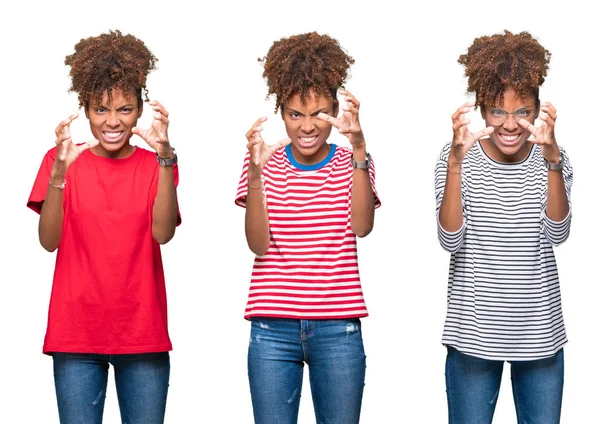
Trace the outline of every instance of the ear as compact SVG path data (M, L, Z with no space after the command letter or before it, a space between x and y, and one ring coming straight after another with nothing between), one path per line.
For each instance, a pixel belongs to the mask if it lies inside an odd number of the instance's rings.
M141 118L143 111L143 101L140 105L139 103L138 109L138 113L137 117L138 119Z
M283 121L284 118L284 106L283 102L280 106L279 111L280 109L280 114Z
M537 119L539 115L540 109L540 102L539 98L536 98L535 105L535 115L534 119Z
M334 98L333 103L333 115L335 118L338 114L339 110L339 103L337 99L338 98Z
M484 107L484 105L480 105L480 112L483 120L484 119L485 121L486 117L485 105Z
M85 115L88 120L89 118L89 104L85 106L84 109Z

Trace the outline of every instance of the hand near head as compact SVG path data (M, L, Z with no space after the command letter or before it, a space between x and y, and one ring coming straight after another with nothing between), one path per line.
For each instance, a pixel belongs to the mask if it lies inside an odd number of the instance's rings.
M473 133L469 130L468 125L471 121L464 115L469 112L474 105L474 102L467 102L458 109L455 112L452 116L453 139L450 154L450 158L457 163L461 163L469 150L470 150L478 139L493 132L494 128L490 126L483 129L477 132Z
M248 151L250 152L250 161L248 169L248 179L259 177L262 173L262 169L271 158L276 151L290 144L292 139L286 138L272 145L265 144L261 133L263 129L261 125L264 122L269 118L265 117L261 117L256 121L252 127L246 134Z
M169 114L163 106L157 100L153 100L149 102L153 112L152 118L153 118L150 128L144 130L136 126L132 129L132 133L136 134L146 141L150 147L156 151L161 158L169 158L173 157L172 148L169 142L167 131L168 130L169 120L168 118Z
M540 127L537 127L533 124L523 119L519 120L518 124L531 133L530 141L535 144L539 144L542 149L542 155L549 163L558 163L560 159L560 153L554 132L555 123L557 118L557 112L554 106L550 102L541 104L541 112L539 115L539 119L543 121Z
M56 137L57 153L53 168L52 174L58 176L64 177L69 166L85 151L99 144L97 138L80 145L73 143L70 131L70 125L73 120L77 118L79 114L77 113L71 115L66 119L60 122L55 131Z
M341 106L342 112L339 117L333 117L324 113L320 113L318 116L319 119L326 121L336 128L340 134L347 136L354 149L361 147L365 142L363 133L360 125L358 113L360 103L348 90L340 90L339 92L344 98L344 102Z

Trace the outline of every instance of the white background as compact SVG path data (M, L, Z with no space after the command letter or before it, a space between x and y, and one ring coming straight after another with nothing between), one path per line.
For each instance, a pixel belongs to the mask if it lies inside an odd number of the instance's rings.
M563 406L563 423L598 422L598 350L599 298L597 202L600 148L597 130L599 105L597 15L577 1L535 3L514 1L412 2L405 6L371 0L367 2L211 2L190 7L176 1L148 2L12 2L2 8L0 81L2 224L0 295L1 375L0 423L58 423L51 358L41 354L55 255L44 252L37 239L38 216L24 207L44 153L53 146L56 124L78 108L76 94L68 94L69 80L64 60L79 40L115 28L142 38L160 60L159 67L148 79L149 96L162 102L171 113L170 138L180 157L179 199L183 222L174 239L163 248L169 303L170 333L174 346L166 423L252 423L252 413L246 371L246 355L250 327L243 317L253 256L246 246L243 229L244 211L233 203L245 150L245 132L259 116L268 115L264 136L271 143L285 137L283 122L273 113L274 101L265 101L266 89L257 57L265 55L274 39L314 30L334 36L356 60L347 88L361 100L361 122L377 167L377 187L384 206L377 210L374 233L359 242L359 262L370 316L362 321L368 364L362 423L442 423L447 421L444 375L445 349L440 343L444 317L449 255L438 246L434 214L433 169L441 147L451 138L450 114L467 99L466 82L456 61L477 36L508 30L531 32L553 54L548 77L541 91L541 101L550 101L558 108L557 137L568 153L575 170L571 238L556 250L562 286L564 315L570 342L565 348L566 376ZM507 366L494 423L516 422ZM105 423L120 422L112 376L105 407ZM305 383L299 422L314 423L309 387ZM84 114L71 127L76 142L92 138ZM330 141L347 146L346 140L333 133ZM476 119L471 129L478 130L484 125ZM147 126L150 118L143 116L141 126Z

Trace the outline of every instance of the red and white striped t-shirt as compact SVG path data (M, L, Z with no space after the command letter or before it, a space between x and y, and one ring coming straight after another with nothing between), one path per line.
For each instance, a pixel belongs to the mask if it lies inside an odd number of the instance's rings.
M351 165L352 150L331 144L329 155L322 162L309 166L300 164L293 158L290 146L277 151L263 169L263 186L267 201L270 230L270 245L266 255L255 257L245 319L260 316L301 319L336 319L368 316L361 287L357 259L356 238L351 229L351 196L353 169ZM249 152L245 159L235 202L240 206L245 207L248 186L247 175ZM375 207L380 207L380 202L375 187L375 169L372 160L369 171L371 184L375 198Z

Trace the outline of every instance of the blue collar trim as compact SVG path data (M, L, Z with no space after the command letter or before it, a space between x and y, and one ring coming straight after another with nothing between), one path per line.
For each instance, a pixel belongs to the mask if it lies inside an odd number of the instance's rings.
M301 164L294 159L291 149L291 144L288 144L285 149L288 159L292 165L300 170L310 171L312 170L316 170L320 169L329 163L333 157L335 153L337 148L336 144L330 144L330 149L328 155L321 161L317 163L310 165Z

